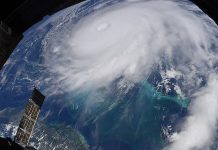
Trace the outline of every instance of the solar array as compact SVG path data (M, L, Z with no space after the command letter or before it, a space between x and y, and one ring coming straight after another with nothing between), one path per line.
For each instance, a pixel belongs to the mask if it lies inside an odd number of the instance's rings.
M20 144L24 146L28 145L29 140L34 127L38 117L40 110L41 107L45 97L37 90L35 89L34 88L32 96L29 100L26 107L18 128L17 133L15 137L15 141Z

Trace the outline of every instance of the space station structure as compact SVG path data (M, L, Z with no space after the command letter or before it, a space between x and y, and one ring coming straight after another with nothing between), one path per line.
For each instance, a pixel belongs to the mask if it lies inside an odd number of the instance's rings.
M35 88L34 89L32 95L27 104L25 109L21 120L15 137L14 141L20 145L24 147L26 147L28 144L33 130L40 112L42 105L44 101L45 97L42 93Z

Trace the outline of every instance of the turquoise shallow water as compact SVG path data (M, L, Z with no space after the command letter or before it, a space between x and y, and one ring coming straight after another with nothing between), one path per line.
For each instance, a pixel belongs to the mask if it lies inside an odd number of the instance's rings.
M150 97L149 100L150 98L153 102L154 103L163 103L167 101L169 101L173 102L177 104L181 107L183 108L187 108L189 104L190 101L189 100L178 95L178 96L163 95L162 93L157 91L153 85L152 85L146 81L143 81L142 83L142 96L146 96ZM144 89L146 90L143 91L143 89Z
M146 81L143 81L134 87L127 93L122 95L118 94L120 92L113 91L101 90L101 97L103 94L104 101L98 102L88 105L93 96L93 93L80 94L72 96L75 101L69 105L74 106L71 108L73 121L71 125L78 127L78 129L85 138L90 146L96 147L100 145L109 149L113 147L109 145L116 145L127 150L130 149L160 149L167 143L165 130L167 130L167 127L175 123L180 116L180 113L188 107L189 101L188 99L183 99L178 96L163 95L162 93L156 91L155 87ZM75 109L75 102L77 105L77 109Z

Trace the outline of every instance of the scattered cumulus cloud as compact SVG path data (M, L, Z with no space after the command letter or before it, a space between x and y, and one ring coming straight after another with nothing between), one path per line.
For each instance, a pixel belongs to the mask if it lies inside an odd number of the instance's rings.
M164 148L168 150L178 150L209 149L214 138L214 134L217 129L218 109L218 99L217 90L218 78L214 68L217 61L217 49L212 49L217 42L216 34L218 34L217 27L205 14L199 13L199 9L186 1L155 0L149 1L130 0L97 10L81 19L75 23L71 17L67 18L61 25L58 21L60 17L67 16L71 13L70 8L62 14L60 13L50 19L53 23L57 22L56 26L51 29L43 41L44 57L44 63L47 72L55 75L56 79L49 79L50 86L53 91L70 91L87 88L94 89L105 87L118 78L122 76L131 83L140 81L149 76L152 68L155 64L168 63L171 68L166 72L166 76L180 78L184 79L183 86L190 90L185 95L193 99L189 108L189 115L182 125L181 132L176 133L170 138L171 144ZM207 79L207 83L205 87L201 87L202 76ZM184 91L178 88L181 94ZM74 11L71 16L76 16Z

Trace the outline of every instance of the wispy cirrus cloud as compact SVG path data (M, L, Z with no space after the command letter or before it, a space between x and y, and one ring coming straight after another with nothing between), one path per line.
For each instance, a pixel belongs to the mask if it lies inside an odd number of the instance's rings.
M194 97L191 105L189 109L190 114L182 126L181 132L174 134L171 139L173 143L165 149L175 150L179 149L184 150L200 149L209 147L216 131L218 106L217 101L216 86L218 82L217 77L217 72L213 70L217 62L216 35L218 33L217 26L195 6L185 1L181 2L166 0L154 0L152 1L128 1L120 3L101 9L90 14L81 19L75 24L70 20L65 20L65 24L60 24L58 21L56 26L48 33L43 42L46 71L57 76L55 79L50 81L52 90L59 88L70 91L87 88L94 88L106 87L117 78L122 76L127 80L134 82L138 82L148 76L153 65L166 61L175 71L179 71L184 81L183 86L190 90L185 96ZM201 89L200 81L202 76L208 79L206 86ZM65 17L66 13L62 16L58 13L60 17Z

